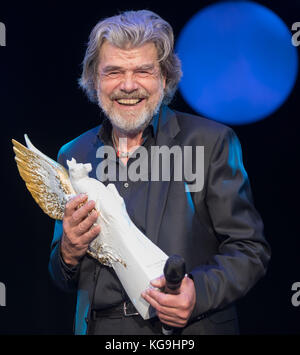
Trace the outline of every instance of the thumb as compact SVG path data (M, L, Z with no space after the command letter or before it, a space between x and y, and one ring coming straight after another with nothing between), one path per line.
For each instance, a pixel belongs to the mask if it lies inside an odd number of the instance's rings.
M150 282L152 286L158 288L162 288L164 287L166 283L166 279L165 279L164 275L161 275L161 276L155 279Z

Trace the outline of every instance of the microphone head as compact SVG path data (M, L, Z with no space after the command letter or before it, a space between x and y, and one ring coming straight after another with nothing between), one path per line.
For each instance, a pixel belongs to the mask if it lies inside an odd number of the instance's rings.
M181 256L177 255L173 255L168 258L164 267L164 275L166 279L167 282L171 284L176 284L182 281L186 273L186 268L185 261Z

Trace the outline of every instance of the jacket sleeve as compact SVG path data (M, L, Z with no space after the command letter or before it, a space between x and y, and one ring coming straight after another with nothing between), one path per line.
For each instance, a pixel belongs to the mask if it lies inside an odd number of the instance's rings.
M62 221L55 221L54 235L53 240L51 246L51 250L49 262L49 272L54 283L61 289L68 292L76 291L77 287L80 266L78 265L72 268L65 264L62 258L60 251L60 245L62 233Z
M212 238L218 238L218 251L207 265L201 265L192 270L191 275L194 281L196 290L196 305L192 314L191 319L211 311L223 308L245 295L266 272L267 265L270 258L270 248L263 235L263 224L260 216L254 206L248 177L243 165L240 143L234 132L228 127L218 138L213 148L209 163L205 199L212 226Z
M51 250L48 269L51 277L55 284L61 289L68 292L76 291L79 275L80 264L74 267L70 267L63 261L60 250L61 242L63 231L62 221L58 220L54 222L55 224L53 239L51 245ZM62 155L60 150L57 161L65 167L65 160Z

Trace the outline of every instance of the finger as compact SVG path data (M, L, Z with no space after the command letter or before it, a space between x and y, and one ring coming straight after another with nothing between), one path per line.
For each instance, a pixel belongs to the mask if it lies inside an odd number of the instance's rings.
M165 275L161 275L161 276L155 279L150 282L153 287L160 288L164 288L166 284L166 280L164 276Z
M159 305L157 301L151 297L150 296L147 291L143 291L141 295L151 306L157 310L159 307Z
M97 237L101 230L100 225L95 225L97 226L94 226L87 232L81 236L80 236L82 243L87 244L88 244Z
M98 218L98 212L94 210L89 214L89 215L76 226L76 231L74 228L75 233L80 236L90 230L91 228L96 222Z
M87 200L88 196L85 194L81 194L77 195L68 201L65 207L64 215L67 216L71 216L75 211L78 206L79 205Z
M157 311L157 314L163 321L172 322L176 323L181 326L185 324L187 321L189 317L187 313L183 313L180 311L178 309L176 313L168 313Z
M171 326L177 327L181 327L185 326L187 320L185 316L181 316L178 312L177 308L170 307L166 307L161 305L154 299L147 294L147 292L143 292L142 295L147 302L153 307L156 309L156 313L160 320L165 323Z
M172 316L176 315L177 309L174 307L168 305L167 302L163 302L167 305L163 305L158 299L158 297L155 298L151 296L151 295L148 289L141 294L144 299L153 307L159 312L160 312L167 315ZM163 296L167 296L169 295L164 294L160 292Z
M170 308L174 309L180 307L180 297L178 297L178 295L167 294L157 290L149 288L149 289L146 290L146 293L149 297L153 299L159 304L167 309Z
M74 212L73 213L71 219L71 223L73 226L77 225L85 219L92 211L95 207L95 203L92 199L91 201L89 201Z
M157 315L162 323L166 324L170 326L178 328L183 327L185 326L187 322L183 320L178 320L171 317L166 316L162 314L158 313Z

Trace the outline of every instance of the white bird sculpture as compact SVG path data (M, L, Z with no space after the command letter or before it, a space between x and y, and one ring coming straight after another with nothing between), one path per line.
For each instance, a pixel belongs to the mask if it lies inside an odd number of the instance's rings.
M131 220L127 212L124 200L119 194L114 184L105 185L101 182L88 176L92 168L90 163L77 163L75 159L67 160L70 176L63 166L48 157L33 146L26 134L25 136L27 148L20 143L13 139L15 158L19 172L32 196L46 214L55 219L63 219L65 205L70 198L79 193L86 193L89 200L94 200L96 209L100 213L97 221L102 229L100 233L90 244L86 252L106 266L113 267L125 290L138 311L145 320L155 315L154 311L140 295L150 285L150 281L162 275L164 266L168 256L139 230Z

